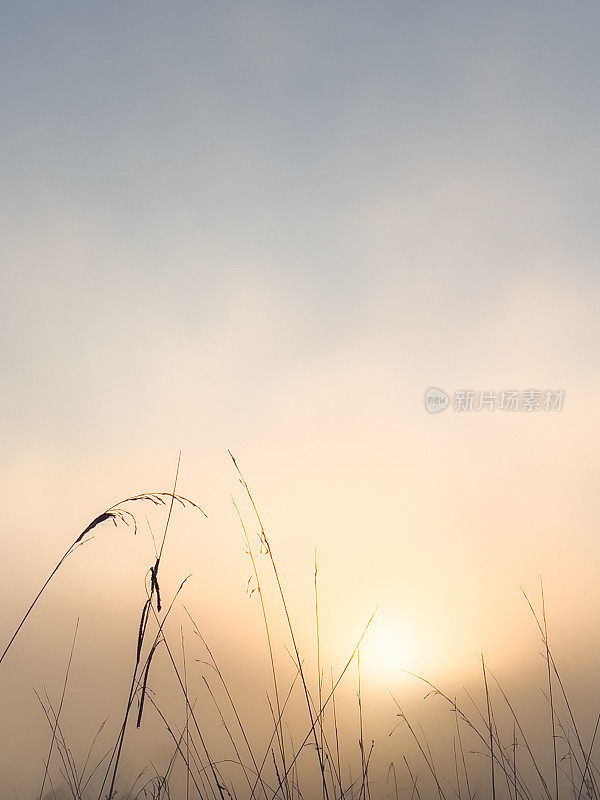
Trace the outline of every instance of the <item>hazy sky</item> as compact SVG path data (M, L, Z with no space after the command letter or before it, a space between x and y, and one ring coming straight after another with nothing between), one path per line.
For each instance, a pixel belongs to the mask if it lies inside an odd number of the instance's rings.
M568 654L588 646L597 626L598 500L599 188L598 183L599 5L581 2L420 2L0 3L1 145L2 204L0 320L3 608L0 631L4 640L54 559L90 519L121 496L170 487L180 448L183 452L180 489L205 507L210 519L171 541L171 593L188 571L195 572L187 594L225 650L245 631L247 566L229 493L240 493L226 449L234 451L257 495L302 630L310 647L314 548L319 555L324 620L329 618L331 659L341 661L377 602L382 620L370 654L372 678L381 677L381 660L457 679L484 648L509 670L519 646L537 647L518 586L534 591L543 572L558 638ZM128 600L136 611L151 546L127 543L128 562L112 532L109 544L96 539L60 579L8 669L16 678L48 620L60 618L55 660L62 665L76 615L100 592L109 609ZM446 389L563 389L566 400L560 413L425 413L422 395L431 384ZM43 680L32 671L23 695Z

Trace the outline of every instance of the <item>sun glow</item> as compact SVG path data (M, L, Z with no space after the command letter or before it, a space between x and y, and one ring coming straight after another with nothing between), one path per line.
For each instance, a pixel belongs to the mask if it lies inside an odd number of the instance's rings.
M411 670L419 649L415 635L407 621L383 613L373 621L372 629L361 650L361 667L373 675L383 680L402 675L405 670Z

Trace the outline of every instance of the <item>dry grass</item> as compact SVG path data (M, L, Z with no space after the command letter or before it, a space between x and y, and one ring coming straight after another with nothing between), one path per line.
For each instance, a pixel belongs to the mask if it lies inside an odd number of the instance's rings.
M441 699L453 714L455 730L450 746L451 773L441 774L425 733L408 716L393 695L389 714L406 733L395 761L379 771L387 774L387 789L375 791L370 778L376 743L365 743L359 647L373 619L372 615L341 670L324 680L319 622L318 566L315 553L314 602L316 676L308 672L280 577L271 541L265 530L249 486L232 455L233 464L254 519L248 522L234 501L245 542L259 604L269 661L271 689L268 695L272 731L267 742L253 741L224 672L191 613L179 598L187 577L166 604L161 594L160 569L174 506L204 513L198 505L177 493L179 463L171 492L154 492L130 497L111 506L91 521L63 554L20 621L0 656L1 664L48 586L66 560L108 521L138 531L136 508L148 504L164 507L166 514L161 543L155 542L155 558L147 572L127 700L110 749L97 753L97 744L109 728L106 719L94 735L83 763L76 762L61 723L77 635L75 630L58 705L54 706L48 695L37 695L51 734L41 773L38 799L59 797L59 784L73 800L105 800L114 798L193 799L293 800L320 796L324 800L382 800L386 798L465 800L487 797L509 800L583 800L600 800L598 785L600 773L592 757L600 720L598 715L591 739L585 741L574 715L549 642L546 603L540 586L541 612L526 598L543 644L547 682L548 723L546 752L538 753L499 680L481 655L483 702L480 707L467 692L469 711L424 677L414 676L433 695ZM120 767L125 743L133 728L147 725L150 712L153 725L160 724L172 753L161 767L145 762L132 786L123 786ZM342 680L349 681L352 664L356 667L358 731L339 730L337 701ZM203 666L200 684L215 711L228 752L217 754L203 716L197 713L195 665ZM182 702L180 709L162 707L158 687L153 685L153 665L160 650L175 680ZM285 625L290 665L278 663L273 638L274 615L281 615ZM169 622L174 607L183 609L188 626L174 634ZM343 765L341 741L355 740L354 765ZM305 713L290 712L291 704L300 698ZM265 591L265 580L273 587L276 606Z

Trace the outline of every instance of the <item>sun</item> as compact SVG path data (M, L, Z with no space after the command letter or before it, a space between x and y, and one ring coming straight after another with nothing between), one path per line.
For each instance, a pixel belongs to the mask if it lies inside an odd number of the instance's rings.
M416 656L417 644L414 633L406 620L382 612L374 618L369 634L361 648L361 667L381 680L385 680L403 675L405 670L410 670Z

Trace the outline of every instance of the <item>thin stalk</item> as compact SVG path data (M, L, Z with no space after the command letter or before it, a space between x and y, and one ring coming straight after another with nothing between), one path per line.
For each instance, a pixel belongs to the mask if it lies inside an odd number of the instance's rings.
M556 800L559 800L558 763L557 754L554 705L550 653L548 638L547 622L544 593L542 580L540 576L540 587L542 606L542 615L544 630L544 641L546 653L546 658L548 685L550 707L552 740L555 787L555 794Z
M45 786L47 778L58 726L60 717L62 710L68 682L73 655L79 626L79 617L77 621L74 634L67 665L59 705L57 710L55 722L52 731L52 735L44 770L43 778L38 797L41 800Z
M491 709L489 690L488 686L485 663L483 654L482 652L481 658L485 691L486 703L488 718L490 745L489 743L490 751L491 777L492 799L496 800L495 781L494 756L494 744Z

